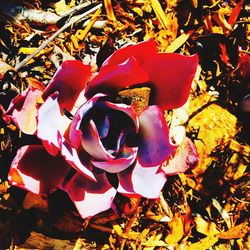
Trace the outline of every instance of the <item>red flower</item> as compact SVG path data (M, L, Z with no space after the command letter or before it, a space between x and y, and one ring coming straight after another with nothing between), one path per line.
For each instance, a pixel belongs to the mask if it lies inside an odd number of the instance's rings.
M171 109L179 107L186 102L198 62L197 56L184 56L177 54L156 53L156 44L152 40L141 43L118 50L111 57L106 60L98 73L93 76L85 89L85 85L91 75L89 66L83 64L79 61L68 61L63 63L44 92L30 87L23 94L16 97L12 102L4 117L12 119L15 123L24 133L36 135L41 141L43 145L31 145L20 148L11 166L9 177L12 184L36 193L46 193L58 188L65 190L74 202L82 217L92 216L111 207L116 192L132 196L143 196L149 198L158 198L161 190L166 181L166 174L182 172L197 162L197 153L191 142L187 141L187 149L182 158L178 152L176 161L172 161L170 168L162 168L161 164L167 160L175 152L176 146L172 145L167 124L161 111L167 108ZM150 86L152 95L150 105L139 114L129 105L113 102L111 96L121 90L130 87L138 86ZM71 179L65 178L72 166L77 171ZM68 119L64 114L65 110L73 115L73 120ZM118 187L111 179L116 177L118 181ZM36 103L39 98L43 98L43 104ZM174 169L174 162L178 162L178 168Z

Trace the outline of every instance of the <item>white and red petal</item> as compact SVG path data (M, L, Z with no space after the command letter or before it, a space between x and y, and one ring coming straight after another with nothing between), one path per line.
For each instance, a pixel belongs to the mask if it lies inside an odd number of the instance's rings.
M63 157L59 155L54 157L47 152L42 145L30 145L28 146L24 146L19 149L16 156L13 161L9 172L8 179L11 184L35 193L40 194L44 194L54 190L62 183L68 172L72 167L65 161Z
M150 167L154 166L159 165L165 161L174 152L176 148L171 142L169 135L169 130L162 112L160 108L156 106L150 106L142 112L139 117L140 128L139 131L140 139L139 143L138 160L142 166L146 167Z
M103 94L98 94L83 104L78 110L74 116L70 129L69 134L69 140L73 147L77 148L81 145L82 137L82 131L80 130L80 126L82 121L87 114L94 106L98 100L100 98L106 96Z
M158 53L149 58L143 62L141 66L149 75L149 82L153 85L154 89L154 104L160 106L163 110L168 109L174 109L179 107L183 105L186 101L189 95L192 81L195 75L197 69L198 61L198 55L186 56L178 54L172 53Z
M104 138L107 137L108 133L109 133L110 125L109 119L107 115L105 115L105 118L103 117L97 121L95 121L95 124L97 128L99 135L100 138Z
M147 60L147 57L151 57L153 55L157 53L156 43L153 39L149 39L149 40L137 43L137 44L132 45L125 47L122 48L116 51L109 57L105 60L101 68L100 67L100 72L114 66L122 63L128 59L130 57L134 57L139 63L140 64Z
M134 57L129 57L126 61L122 63L101 71L90 81L86 88L85 94L87 98L91 98L93 96L98 93L102 93L109 94L131 86L137 84L147 82L149 78L147 73L142 69L137 61Z
M106 161L100 161L92 160L91 162L94 166L98 168L106 171L112 173L117 173L122 171L126 169L131 165L132 165L136 158L137 154L138 148L134 147L135 148L124 148L122 151L122 155L120 156L118 156L113 159Z
M136 164L122 172L118 173L119 185L117 190L118 192L128 196L137 196L139 195L147 198L154 199L160 198L159 197L162 189L167 180L165 173L159 170L159 166L149 167L144 167L137 161Z
M6 121L6 119L11 119L22 132L28 134L33 134L36 132L37 126L37 122L36 118L37 116L37 112L39 108L39 105L37 104L37 100L41 97L42 93L41 91L32 87L28 87L22 94L20 94L17 96L12 100L8 109L4 114L3 117Z
M89 122L88 120L82 129L82 141L81 139L82 146L92 157L98 161L112 161L114 158L114 156L107 151L104 147L99 136L99 134L95 124L92 119Z
M183 142L177 149L175 154L173 158L169 159L168 163L162 167L162 169L165 173L167 175L173 175L181 173L183 173L189 169L191 170L192 169L197 165L199 161L199 157L196 148L194 144L190 139L186 137Z
M112 204L114 198L116 194L116 189L111 186L107 179L106 174L102 171L99 173L94 171L95 179L96 177L96 182L91 180L87 178L83 175L76 173L71 179L63 188L69 195L71 199L74 203L82 218L92 217L93 216L110 208Z
M41 139L45 148L50 154L55 155L60 151L61 145L63 140L63 136L65 132L69 126L71 122L66 116L61 114L59 105L58 100L58 93L56 92L47 98L43 105L40 108L38 112L37 137Z
M72 109L79 95L85 87L87 82L90 77L91 73L91 66L83 64L80 60L70 60L62 63L61 67L57 71L48 85L45 90L42 96L44 100L49 96L55 92L59 92L59 97L58 101L60 106L61 112L63 109L67 109L69 111Z
M65 160L74 168L79 172L84 175L88 178L94 181L95 181L95 177L92 172L92 168L90 165L90 161L89 161L87 153L81 149L77 150L65 141L62 143L61 152L61 153Z

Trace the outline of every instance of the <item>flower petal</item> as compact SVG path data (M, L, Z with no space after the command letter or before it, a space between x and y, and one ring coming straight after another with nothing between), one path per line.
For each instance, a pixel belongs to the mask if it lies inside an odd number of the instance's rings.
M115 158L104 148L104 147L99 136L99 134L95 124L92 119L88 122L87 123L82 130L82 145L85 150L94 158L97 160L104 161L110 161Z
M135 148L129 148L123 149L123 152L121 156L115 158L108 161L91 161L92 164L96 167L104 170L111 173L117 173L122 171L129 167L134 161L135 161L138 149L139 148L133 147Z
M81 61L77 60L70 60L62 63L61 67L59 68L46 88L42 96L44 100L50 95L57 91L59 92L59 97L58 101L60 106L61 111L66 108L69 112L72 109L79 95L84 88L88 79L89 79L91 72L91 65L84 65Z
M110 208L112 204L114 198L116 194L116 189L111 186L103 170L101 173L95 172L95 177L97 181L93 182L84 176L78 173L75 174L69 182L65 185L64 190L67 192L74 203L82 218L85 218L93 216L97 214Z
M149 56L156 54L157 50L155 41L153 39L149 39L149 40L137 43L138 44L131 45L120 49L114 52L111 56L107 58L100 69L100 72L107 69L108 68L115 66L122 63L128 59L129 57L133 57L137 59L137 60L140 64Z
M10 119L18 126L21 131L27 134L34 134L36 131L37 127L37 123L36 119L38 107L37 101L39 97L41 97L42 93L41 91L32 87L28 87L22 94L20 94L13 99L8 109L5 113L3 118L6 119L4 120Z
M174 152L176 147L171 143L169 136L169 130L163 115L159 107L155 106L150 106L142 112L139 117L140 128L139 131L140 138L138 156L138 160L142 166L146 167L150 167L158 165L162 163Z
M160 106L163 110L168 109L172 109L177 108L183 105L186 101L189 95L192 81L195 75L198 63L198 55L188 56L172 53L159 53L146 60L141 66L149 75L149 80L152 85L153 83L155 93L154 94L154 104Z
M169 160L165 167L164 165L162 168L166 175L173 175L181 173L183 173L189 169L193 168L198 164L199 160L198 154L196 148L194 144L190 139L186 137L183 142L177 149L175 154L173 158Z
M38 116L37 135L42 141L44 146L49 153L53 155L57 154L61 147L61 144L63 140L63 136L66 130L72 121L61 114L60 109L58 102L58 93L54 93L45 100L44 104L40 108L38 112Z
M105 105L108 107L112 109L113 109L123 112L129 116L134 122L136 130L137 133L139 129L139 122L138 117L132 106L121 103L112 103L107 101L103 103L107 104Z
M119 64L105 70L100 71L90 82L86 88L85 95L88 99L98 93L104 93L109 94L125 88L130 86L136 84L142 83L148 81L148 76L146 72L140 67L138 63L134 57L129 57L126 61L121 64Z
M144 197L152 199L159 198L162 189L166 181L166 176L162 171L158 172L160 166L156 166L147 168L141 166L139 162L134 165L122 172L118 173L119 185L117 191L125 195L131 196L140 195Z
M99 135L100 138L104 138L108 135L110 126L110 123L108 118L107 115L104 114L105 118L103 116L103 119L100 119L96 122L95 122Z
M98 99L106 95L103 94L98 94L83 104L78 110L75 115L70 128L69 134L69 138L71 143L73 147L77 148L80 146L82 139L82 133L80 129L80 126L82 121L87 114L94 106Z
M47 152L42 145L31 145L29 146L24 146L19 149L16 156L13 161L10 170L8 178L11 184L38 194L43 194L52 191L59 186L66 176L71 167L63 158L61 155L54 157L47 153Z
M94 181L95 181L95 177L92 172L92 168L90 166L90 162L88 158L87 153L80 149L78 151L65 141L62 144L61 153L62 155L69 164L79 172L84 175L88 178Z

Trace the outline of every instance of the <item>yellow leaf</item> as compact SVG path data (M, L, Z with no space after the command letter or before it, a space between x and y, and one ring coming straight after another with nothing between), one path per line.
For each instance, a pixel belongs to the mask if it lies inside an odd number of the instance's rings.
M250 232L250 227L249 227L247 222L244 222L232 228L225 232L220 233L218 236L221 239L230 239L243 238L246 234Z
M198 242L190 245L190 246L185 247L185 250L193 250L202 249L200 250L210 249L210 247L211 247L218 241L218 237L216 236L209 236L205 238L204 238Z
M196 229L198 232L208 236L210 236L218 234L220 232L217 229L216 224L213 222L205 221L202 217L198 216L197 215L194 219L194 221L196 225Z
M138 14L138 15L142 17L143 16L143 12L141 8L135 7L131 9Z
M161 5L158 0L151 0L151 4L154 11L156 15L156 16L163 27L165 29L169 28L168 27L168 20L165 13L162 8Z
M243 162L240 162L236 171L233 177L234 180L237 180L243 176L247 169L247 164L243 164Z
M248 145L242 145L236 141L235 140L231 140L230 145L230 149L239 153L242 155L247 156L245 157L250 157L250 146Z
M214 100L212 96L208 94L203 94L198 97L190 102L189 109L190 115L195 114L190 120L189 123L190 128L199 128L198 138L202 140L196 140L195 142L200 160L198 165L193 171L194 175L197 176L203 173L211 163L213 160L211 154L216 147L220 145L225 145L229 143L233 138L239 130L236 117L225 109L215 104L208 105L207 107L196 113L195 112L200 108L211 101Z
M173 217L173 220L168 224L170 228L170 234L165 238L165 242L169 244L174 244L179 242L182 238L184 234L183 224L182 222L182 218L180 217Z
M45 85L37 79L34 77L26 77L25 80L28 84L28 85L36 88L42 91L46 90L45 89Z
M184 33L182 34L173 41L167 48L165 52L172 53L170 52L174 52L184 44L193 32L192 30L191 32L187 33L188 34Z
M69 10L70 9L70 5L67 5L65 2L65 0L61 0L57 2L53 5L53 6L55 10L56 14L61 15L65 12Z
M71 40L75 49L78 50L79 49L79 45L76 37L72 34L70 37Z
M13 34L14 34L14 30L11 24L6 24L4 27L4 29L9 31Z
M117 225L113 225L113 230L119 235L121 235L123 232L122 228L118 225L116 224Z
M31 54L37 50L37 48L35 47L23 47L19 49L19 53L22 53L26 55L29 54ZM45 53L44 52L44 50L42 50L38 53L41 54Z
M80 30L76 31L75 37L79 39L80 40L84 40L88 33L91 28L95 22L97 18L101 13L101 8L99 8L93 15L87 25L84 30Z

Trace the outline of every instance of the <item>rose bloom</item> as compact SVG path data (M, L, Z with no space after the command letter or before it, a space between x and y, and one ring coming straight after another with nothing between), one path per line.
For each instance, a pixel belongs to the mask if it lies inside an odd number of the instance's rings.
M39 88L29 87L21 94L14 98L4 116L5 121L12 120L23 133L34 135L40 139L41 145L25 145L19 149L11 165L8 178L11 184L38 194L46 194L59 188L67 192L83 218L89 217L110 208L117 192L130 197L143 197L157 199L166 181L166 175L179 173L196 164L198 157L194 146L190 140L185 139L181 149L176 153L177 146L171 142L168 126L164 118L163 111L167 109L174 109L183 105L188 98L191 84L195 74L198 62L197 55L187 56L171 53L157 53L156 44L152 39L118 50L104 62L98 73L91 73L91 67L77 60L63 62L46 88ZM146 86L150 88L150 105L139 112L130 105L113 100L119 91L136 87ZM167 167L162 165L167 161Z

